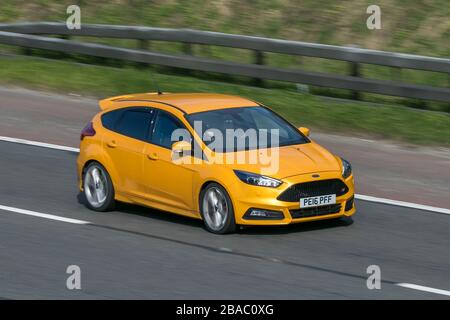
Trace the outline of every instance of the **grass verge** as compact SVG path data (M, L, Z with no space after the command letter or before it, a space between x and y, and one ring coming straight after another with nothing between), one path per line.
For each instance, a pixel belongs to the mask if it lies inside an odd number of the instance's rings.
M156 76L160 87L167 92L217 92L244 96L262 103L279 112L295 124L326 132L394 140L422 145L450 146L450 118L449 114L417 110L396 105L326 99L312 95L279 89L266 89L220 82L205 81L191 76L160 74ZM155 91L151 79L152 69L130 67L116 68L82 64L64 61L22 57L0 57L0 83L4 85L17 85L34 89L64 93L76 93L99 98L128 93Z

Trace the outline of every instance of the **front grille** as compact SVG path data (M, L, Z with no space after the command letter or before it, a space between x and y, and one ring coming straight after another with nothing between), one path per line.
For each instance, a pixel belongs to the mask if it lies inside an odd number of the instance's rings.
M348 192L348 188L342 180L336 179L330 179L328 180L324 180L308 182L296 184L290 187L277 197L277 200L289 202L296 202L300 200L300 198L310 197L323 195L334 194L338 197Z
M341 209L341 205L339 204L331 204L333 205L329 205L317 207L306 208L290 210L290 213L293 219L320 216L331 214L339 213Z

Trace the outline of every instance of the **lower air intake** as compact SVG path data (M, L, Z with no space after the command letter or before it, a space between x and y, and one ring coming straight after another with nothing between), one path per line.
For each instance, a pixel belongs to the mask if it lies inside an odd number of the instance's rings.
M332 204L334 205L329 205L317 207L306 208L300 209L290 210L290 213L293 219L304 218L319 216L320 216L339 213L341 209L341 205L339 204Z

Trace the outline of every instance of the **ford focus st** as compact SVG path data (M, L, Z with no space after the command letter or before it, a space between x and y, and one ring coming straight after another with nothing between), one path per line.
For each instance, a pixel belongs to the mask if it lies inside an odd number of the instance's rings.
M215 94L166 94L149 93L115 97L99 101L101 110L81 132L80 152L77 162L79 186L89 208L96 211L113 210L116 201L137 204L203 220L207 230L220 234L233 232L237 225L280 225L317 220L350 217L355 213L354 200L354 182L350 163L326 150L309 138L309 130L303 127L297 128L265 106L245 98Z

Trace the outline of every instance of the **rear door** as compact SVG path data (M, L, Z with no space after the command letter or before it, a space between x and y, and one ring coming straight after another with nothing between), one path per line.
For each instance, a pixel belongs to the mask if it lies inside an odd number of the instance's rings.
M109 156L118 175L118 185L116 185L116 192L120 193L127 197L138 198L145 197L145 185L142 174L143 170L144 151L154 113L153 108L143 107L133 107L110 112L110 118L114 120L108 125L108 113L102 116L102 121L106 128L111 131L103 137L104 149ZM111 114L116 111L119 114Z

